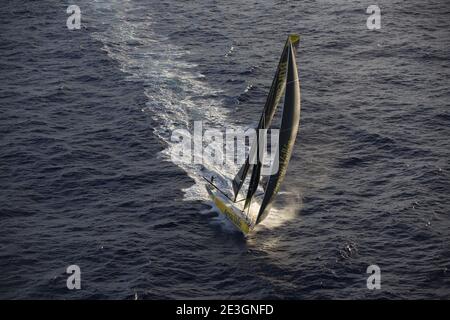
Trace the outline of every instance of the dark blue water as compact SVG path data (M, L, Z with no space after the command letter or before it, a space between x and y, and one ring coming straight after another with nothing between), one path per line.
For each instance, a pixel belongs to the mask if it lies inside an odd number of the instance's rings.
M301 299L334 298L450 298L450 164L450 97L449 80L450 10L446 1L378 1L382 14L382 30L370 31L366 29L366 8L373 3L365 1L151 1L77 1L82 13L82 29L73 31L66 30L67 3L50 1L4 1L0 7L0 186L0 298L108 298L119 299L194 298L278 298ZM283 190L273 211L264 224L246 238L238 233L212 208L199 175L203 170L232 175L207 163L203 166L171 163L171 130L192 127L193 120L204 120L212 127L251 126L259 115L287 34L293 32L302 36L297 58L302 90L301 127ZM82 274L82 290L69 291L66 287L66 266L79 264ZM373 263L381 268L381 290L366 289L366 268Z

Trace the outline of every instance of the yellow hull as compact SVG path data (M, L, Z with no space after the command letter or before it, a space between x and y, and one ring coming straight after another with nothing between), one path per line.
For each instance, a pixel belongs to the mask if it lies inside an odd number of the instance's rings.
M252 229L252 225L244 217L242 211L232 205L229 201L224 199L216 194L208 185L207 190L211 198L216 206L220 211L222 213L242 232L246 235Z

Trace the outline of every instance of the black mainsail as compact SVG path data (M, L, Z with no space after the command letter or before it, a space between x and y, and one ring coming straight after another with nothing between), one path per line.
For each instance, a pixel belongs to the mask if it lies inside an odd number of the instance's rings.
M257 129L258 133L249 155L233 181L233 188L235 200L241 188L250 169L252 172L247 193L245 200L244 211L249 207L260 182L261 176L262 161L260 152L261 146L259 134L260 129L266 129L270 126L283 92L285 92L282 119L279 136L279 143L276 157L278 157L278 169L276 173L270 176L267 183L264 188L264 196L256 218L256 225L267 217L274 199L279 190L282 181L283 181L292 152L298 130L300 117L300 91L297 67L295 56L299 40L298 35L290 35L287 40L280 59L275 76L272 83ZM252 157L256 157L256 161L251 161Z
M270 176L269 180L265 189L264 197L257 216L256 225L266 218L269 212L275 196L278 192L281 184L285 176L289 162L291 157L299 126L301 105L300 104L300 90L298 74L295 56L295 51L292 44L289 49L288 59L287 82L286 86L282 119L280 130L278 150L279 168L275 174Z
M295 61L295 51L299 43L299 39L298 35L290 35L287 40L280 58L278 65L261 117L257 127L257 133L261 129L266 129L270 126L283 92L286 86L287 67L289 62L289 51L294 50L294 63ZM260 148L259 139L259 135L258 133L256 139L251 147L249 156L247 157L245 162L233 180L232 184L234 193L235 200L241 188L250 169L252 169L252 174L244 208L248 207L255 192L256 192L260 177L262 164L259 157L255 156L259 154ZM257 160L255 161L250 161L250 158Z

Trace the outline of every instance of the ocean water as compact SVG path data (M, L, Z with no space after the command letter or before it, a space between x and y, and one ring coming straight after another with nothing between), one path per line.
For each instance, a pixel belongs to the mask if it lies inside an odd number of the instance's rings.
M159 299L199 298L228 299L309 299L450 298L450 68L450 6L444 1L377 1L382 13L381 30L369 31L366 26L368 1L257 1L142 1L79 1L60 2L47 1L3 1L0 7L0 299ZM169 138L173 129L191 129L195 120L203 120L210 128L253 126L261 111L285 40L290 32L302 35L297 57L302 94L301 127L286 178L274 209L262 226L244 238L210 204L200 175L206 172L232 177L238 168L179 164L170 161L174 145ZM66 28L67 5L78 4L82 13L81 29L70 31ZM81 290L66 289L66 267L75 264L81 268ZM381 290L368 290L366 268L374 263L381 268Z

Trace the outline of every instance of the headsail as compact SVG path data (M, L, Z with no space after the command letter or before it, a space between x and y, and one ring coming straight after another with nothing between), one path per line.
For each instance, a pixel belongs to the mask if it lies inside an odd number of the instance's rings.
M298 35L290 35L287 40L282 53L263 111L257 129L265 129L269 127L271 123L282 94L286 86L286 70L288 62L289 51L297 47L299 43L299 39ZM245 207L248 207L252 197L256 191L260 177L261 165L260 159L257 156L257 164L252 161L252 165L248 156L245 162L233 180L232 184L235 198L235 200L245 180L250 168L252 168L252 176L249 189L247 194ZM250 155L258 155L259 153L258 134L250 150Z
M280 131L278 151L279 163L279 168L276 174L270 176L269 180L265 189L265 194L258 213L256 224L260 223L268 214L275 196L279 190L281 182L282 182L286 173L287 167L291 157L298 130L300 117L300 89L295 54L295 50L293 46L289 44L288 55L287 78L281 127Z

